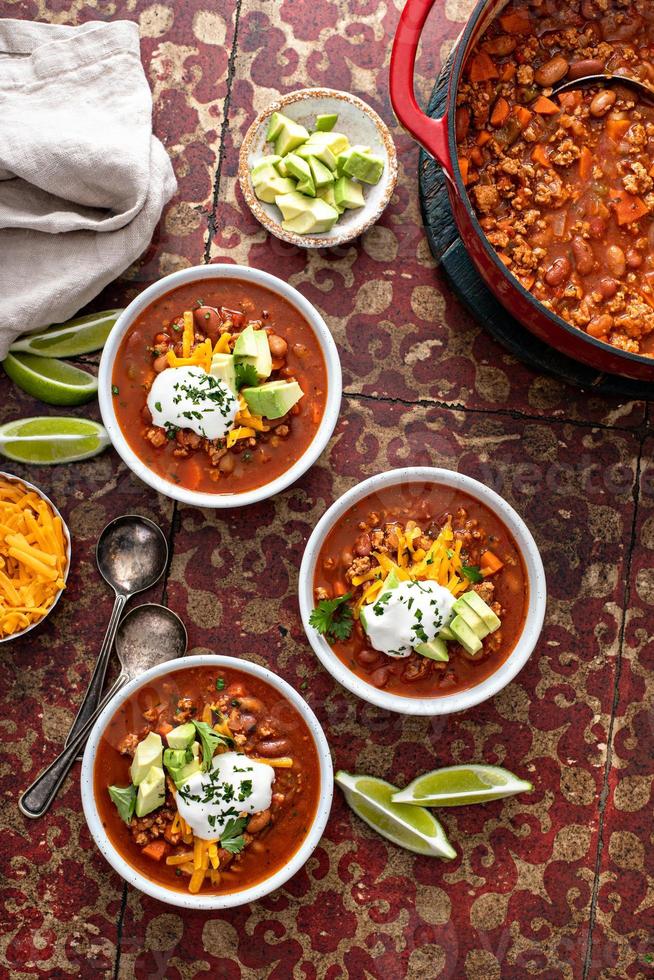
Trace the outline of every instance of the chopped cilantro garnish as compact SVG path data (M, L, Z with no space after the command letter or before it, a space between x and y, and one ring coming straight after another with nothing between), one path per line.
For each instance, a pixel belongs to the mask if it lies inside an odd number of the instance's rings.
M192 720L198 734L202 749L202 770L206 772L211 768L211 761L215 751L219 745L224 745L229 747L233 747L233 740L216 732L205 722Z
M116 396L119 395L119 388L116 384L111 386L112 395Z
M311 613L309 623L329 640L335 641L348 639L351 635L354 623L353 614L351 609L347 602L351 597L351 592L334 599L320 601Z
M247 386L256 386L259 379L254 365L242 362L235 363L235 378L237 390Z
M225 682L224 678L220 677L215 681L215 686L216 690L220 691L224 690L225 686Z
M238 853L245 847L245 841L242 835L247 823L247 818L230 819L224 829L220 839L220 844L223 849L231 853Z
M156 401L158 402L155 402L155 407L156 411L161 412L162 410L161 402L160 401Z
M478 583L483 581L483 576L478 566L472 566L462 565L461 570L464 576L472 583Z
M134 814L137 795L137 790L135 786L131 785L125 787L113 786L109 786L108 790L110 797L114 803L122 820L127 824L129 824Z

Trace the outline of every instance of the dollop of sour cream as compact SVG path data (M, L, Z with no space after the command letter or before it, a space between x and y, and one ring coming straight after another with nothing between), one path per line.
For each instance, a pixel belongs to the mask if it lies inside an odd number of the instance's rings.
M435 582L429 581L403 581L393 588L381 593L378 599L365 609L365 630L372 645L375 649L392 657L408 657L414 649L422 643L433 640L445 625L449 623L455 598L449 590Z
M266 810L271 806L272 797L273 767L249 758L242 753L228 752L214 756L210 771L196 773L185 782L177 792L176 801L178 812L192 829L194 835L204 840L219 840L228 823L245 814L249 815Z
M201 367L190 366L167 368L156 375L147 398L147 404L153 419L153 424L167 429L186 428L210 440L221 438L234 426L236 415L240 408L239 401L223 380L206 373Z

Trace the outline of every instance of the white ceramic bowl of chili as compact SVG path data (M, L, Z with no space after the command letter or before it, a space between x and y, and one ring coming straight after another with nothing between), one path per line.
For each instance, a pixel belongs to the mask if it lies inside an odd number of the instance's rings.
M257 901L279 888L301 869L320 842L330 813L333 795L333 767L328 743L321 726L313 711L300 695L284 680L265 667L238 658L209 654L199 654L164 663L145 672L126 685L108 704L97 720L88 738L83 758L80 781L81 795L85 818L94 841L105 859L124 880L149 896L171 905L194 910L221 910ZM318 805L304 840L285 866L251 887L230 893L194 894L167 888L150 880L125 860L108 836L97 807L94 789L94 772L99 743L112 717L131 696L150 682L176 670L195 667L230 668L263 680L294 708L302 717L312 736L319 762L320 786Z
M306 545L299 574L299 604L304 629L315 654L330 674L349 691L366 701L381 708L407 715L440 716L464 710L491 698L505 687L525 665L536 645L542 629L546 606L546 580L540 553L531 533L518 513L500 495L477 480L457 472L439 468L423 467L410 467L388 471L369 478L350 489L329 508L317 524ZM499 518L513 537L521 554L529 587L529 598L522 631L509 655L494 672L472 687L433 697L409 697L389 692L375 686L357 675L338 657L329 644L310 624L309 618L316 604L314 597L314 576L322 547L328 535L341 518L359 501L387 487L408 483L430 483L460 491L481 502Z
M144 290L125 308L112 329L103 351L98 374L98 396L102 419L113 446L132 472L157 492L186 504L208 508L222 509L254 504L274 496L295 482L314 464L326 447L338 419L342 394L342 372L337 348L327 324L313 305L294 287L265 271L240 265L213 264L186 268L164 277ZM327 378L327 392L323 415L313 439L301 456L275 479L243 492L220 492L212 493L193 490L167 480L145 464L129 444L117 419L112 391L114 363L123 339L140 315L154 301L177 287L187 283L221 278L235 279L264 287L282 297L298 311L310 325L323 356Z

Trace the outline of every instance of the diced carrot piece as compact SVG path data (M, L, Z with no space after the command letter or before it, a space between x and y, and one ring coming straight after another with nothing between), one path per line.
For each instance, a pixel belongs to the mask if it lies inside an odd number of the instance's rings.
M629 129L631 125L631 121L628 119L621 119L609 118L606 122L606 131L609 138L615 142L620 141Z
M540 164L551 169L551 166L546 148L541 144L536 144L531 154L531 159L535 162Z
M482 147L491 140L491 134L486 130L481 130L476 139L477 146Z
M491 79L495 79L499 77L499 72L494 62L488 54L484 51L480 51L471 59L469 70L469 75L470 81L474 83Z
M479 167L483 166L484 160L481 150L477 145L471 148L469 156L471 161Z
M458 163L461 174L462 179L465 185L467 184L469 168L469 160L464 157L458 158Z
M488 575L494 574L503 568L504 563L490 550L485 550L480 557L480 565L482 572Z
M533 104L532 107L534 112L544 115L555 114L560 112L560 106L552 100L547 97L540 95Z
M173 730L173 726L169 723L165 721L161 721L156 730L156 732L163 737Z
M593 156L590 150L587 146L582 146L579 162L579 175L581 180L585 181L591 178L593 166Z
M506 63L502 68L500 77L501 81L511 81L516 74L517 69L515 64L511 63Z
M508 117L510 112L510 107L506 98L502 97L497 99L490 116L490 124L495 127L501 127Z
M642 199L625 191L617 190L611 193L610 202L614 208L616 219L619 225L628 224L637 221L645 215L649 213L649 209Z
M512 263L511 257L502 252L498 252L498 256L505 266L509 267Z
M514 114L522 129L523 129L527 126L533 115L531 111L525 107L518 105L516 105L514 109Z
M515 11L504 15L499 18L502 29L509 34L525 34L530 32L531 26L529 16L523 12Z
M160 861L163 858L167 851L169 846L166 841L160 839L154 841L142 848L142 854L156 861Z

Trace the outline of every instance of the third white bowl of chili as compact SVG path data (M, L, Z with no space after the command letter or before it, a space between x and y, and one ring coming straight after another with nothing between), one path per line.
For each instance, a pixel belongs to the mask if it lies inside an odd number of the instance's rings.
M529 659L541 632L546 604L546 586L543 565L533 537L515 510L493 490L463 474L435 468L412 467L376 475L352 488L329 508L309 538L300 570L299 602L304 627L311 645L326 669L347 689L378 707L414 715L439 715L459 711L490 698L508 684Z

